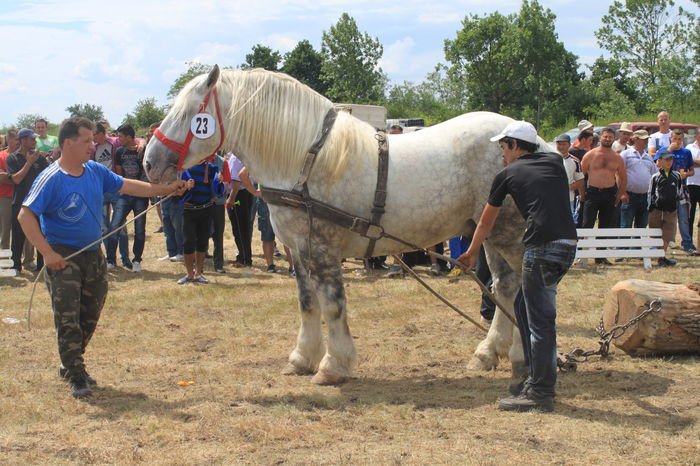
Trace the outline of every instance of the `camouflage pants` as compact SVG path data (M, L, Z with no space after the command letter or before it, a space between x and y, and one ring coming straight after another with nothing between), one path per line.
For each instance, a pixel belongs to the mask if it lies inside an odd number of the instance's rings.
M108 287L105 258L100 249L92 251L86 251L68 261L68 266L62 270L46 269L46 282L51 298L59 352L62 365L67 369L69 374L81 374L84 370L83 354L95 330L106 298ZM65 258L77 250L54 244L53 249Z

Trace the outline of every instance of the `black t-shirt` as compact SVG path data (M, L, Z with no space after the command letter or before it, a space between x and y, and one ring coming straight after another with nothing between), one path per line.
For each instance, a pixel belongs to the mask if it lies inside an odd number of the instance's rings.
M20 184L14 184L14 188L12 200L12 205L21 205L30 190L33 183L40 173L50 165L45 157L39 155ZM26 162L26 158L19 152L8 155L6 160L7 170L10 175L17 173L23 168Z
M493 181L488 201L492 206L500 207L509 193L526 222L526 231L522 240L526 247L538 246L550 241L561 239L578 239L569 204L568 179L560 155L548 153L534 153L521 156L497 174Z
M122 166L124 178L136 180L144 180L145 176L143 168L143 154L138 152L135 150L130 150L124 146L120 146L115 153L114 165Z

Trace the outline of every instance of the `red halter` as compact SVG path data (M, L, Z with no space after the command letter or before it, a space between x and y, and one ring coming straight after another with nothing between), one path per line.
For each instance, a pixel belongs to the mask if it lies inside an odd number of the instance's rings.
M171 150L180 156L177 165L177 170L181 171L186 156L189 151L189 147L194 135L190 126L184 143L179 143L168 138L157 128L153 134L158 140ZM199 109L198 113L202 113L206 109L213 90L216 111L219 124L220 134L220 143L212 154L205 159L210 160L222 146L225 138L225 133L219 104L217 87L213 86L207 93Z

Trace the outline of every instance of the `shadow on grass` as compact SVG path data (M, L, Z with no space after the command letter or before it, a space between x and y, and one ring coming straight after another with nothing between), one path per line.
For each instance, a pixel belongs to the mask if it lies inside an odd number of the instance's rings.
M131 414L150 414L169 417L181 421L187 422L192 418L191 414L183 410L189 406L200 402L196 399L190 398L174 401L166 401L153 399L141 392L129 392L116 389L112 387L98 386L93 387L93 395L85 400L85 402L102 410L96 417L103 418L111 418Z
M420 375L396 379L355 378L340 387L340 396L328 396L317 392L301 395L261 396L238 400L265 407L292 406L300 411L325 410L343 410L366 406L384 405L411 406L416 410L437 409L449 409L470 410L491 404L496 411L495 402L499 399L509 396L506 390L511 380L489 378L481 376L454 378ZM698 421L693 417L680 415L673 411L655 406L643 398L664 396L674 380L648 373L609 370L600 372L585 372L562 374L559 379L555 415L613 425L668 432L676 432L693 426ZM646 412L625 413L631 404ZM604 401L609 408L599 408L591 407Z

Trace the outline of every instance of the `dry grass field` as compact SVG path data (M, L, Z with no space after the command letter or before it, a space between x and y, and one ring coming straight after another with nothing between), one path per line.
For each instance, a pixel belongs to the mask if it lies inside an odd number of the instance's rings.
M141 275L118 269L110 274L110 293L97 331L85 359L98 383L89 401L76 401L56 374L58 363L52 317L45 286L38 286L30 332L25 325L0 323L0 463L5 464L654 464L698 464L700 460L700 356L632 358L616 349L608 360L595 359L580 365L577 372L560 375L555 413L499 413L495 401L507 395L509 364L505 360L496 371L470 372L465 367L483 334L429 295L414 280L355 275L358 263L350 261L345 275L351 328L358 348L358 367L353 380L337 388L311 385L310 378L279 375L296 340L298 317L295 281L287 275L228 268L225 275L215 274L208 262L210 284L178 286L175 282L183 273L182 264L155 261L164 254L163 234L149 234ZM595 332L605 293L619 280L631 278L681 282L699 281L700 259L678 255L679 267L645 272L640 260L570 272L560 286L558 327L560 349L596 348ZM25 274L15 279L0 279L0 317L25 318L33 275ZM417 268L429 283L477 318L478 288L466 279L451 283L447 277L428 278L426 268ZM256 241L255 266L264 268L259 245ZM227 233L226 251L233 256L233 241ZM157 228L151 214L147 231Z

